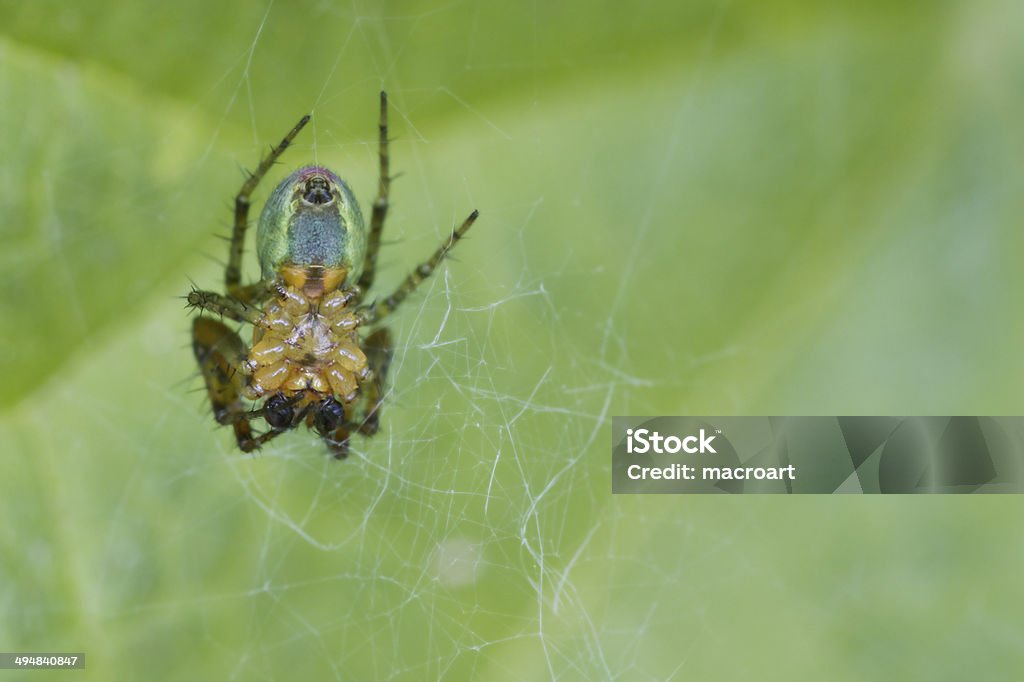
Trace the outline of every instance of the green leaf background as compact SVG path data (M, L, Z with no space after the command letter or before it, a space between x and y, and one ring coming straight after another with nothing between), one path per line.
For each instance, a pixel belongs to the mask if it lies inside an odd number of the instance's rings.
M1021 414L1024 180L1024 6L1012 0L885 2L390 3L319 1L128 3L0 2L0 510L0 650L85 651L88 679L735 679L1006 678L1022 663L1020 498L739 498L611 496L609 434L613 414ZM189 351L189 319L180 299L190 282L217 287L230 203L241 174L307 110L315 117L268 183L311 159L338 169L368 203L375 183L375 97L383 87L391 94L396 182L381 279L391 287L473 207L483 215L455 256L394 319L398 347L383 432L335 464L310 433L293 433L254 457L240 454L209 416Z

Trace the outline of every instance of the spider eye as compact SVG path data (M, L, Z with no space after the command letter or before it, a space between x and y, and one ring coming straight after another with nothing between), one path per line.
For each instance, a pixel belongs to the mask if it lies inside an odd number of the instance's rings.
M269 398L265 404L263 410L264 418L271 427L275 429L284 429L291 426L294 414L294 411L289 399L282 394L278 393Z
M318 407L315 416L315 424L318 431L323 434L328 434L333 432L345 423L345 411L342 404L332 398L326 398Z

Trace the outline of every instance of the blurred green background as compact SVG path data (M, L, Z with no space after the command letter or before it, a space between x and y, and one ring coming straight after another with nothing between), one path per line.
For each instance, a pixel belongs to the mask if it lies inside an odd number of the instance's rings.
M1010 677L1023 662L1021 498L611 497L610 416L616 414L1021 414L1023 327L1020 306L1024 197L1024 5L1014 0L889 2L384 3L364 2L0 2L0 510L0 650L86 651L88 679L817 679ZM315 117L256 199L292 168L316 160L348 178L367 208L375 187L375 98L382 87L392 98L394 194L379 290L393 286L474 206L483 216L453 258L393 320L398 349L382 433L336 464L308 432L290 434L256 456L242 455L209 415L188 347L190 320L179 298L190 286L219 287L231 198L247 168L307 110Z

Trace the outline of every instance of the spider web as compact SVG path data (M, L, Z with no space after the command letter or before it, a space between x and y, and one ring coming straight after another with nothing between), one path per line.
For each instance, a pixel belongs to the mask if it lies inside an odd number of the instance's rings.
M30 132L37 116L48 137L82 125L104 146L41 170L39 186L22 187L20 169L0 181L0 202L39 190L49 198L35 231L1 256L4 273L46 264L32 292L0 299L0 312L57 299L63 334L21 326L4 341L47 335L86 341L74 357L0 420L0 442L20 456L0 459L11 508L0 579L1 639L33 649L85 650L99 679L605 679L762 678L777 668L798 677L959 677L983 649L994 668L1017 669L1020 634L1013 534L1019 501L987 497L967 507L944 500L715 499L610 495L608 435L613 414L956 414L1017 412L1021 329L1005 321L1020 287L1018 214L1019 139L999 132L1020 119L1013 81L1022 61L1015 23L961 9L820 9L791 14L776 4L640 3L613 17L579 5L493 7L461 1L424 10L326 0L294 4L276 0L234 20L221 38L235 55L193 108L162 100L156 133L132 126L138 91L103 103L124 116L95 124L76 107L90 92L90 71L76 65L28 82L58 89L72 120L3 107L4 129ZM348 461L332 462L316 435L297 429L253 456L237 452L228 429L213 427L189 349L180 258L170 272L148 273L154 263L126 263L105 231L115 223L147 226L130 237L194 254L183 269L202 288L221 282L224 245L205 236L218 218L228 231L235 165L247 168L307 110L315 117L255 195L254 217L271 187L291 169L315 161L348 179L367 212L376 187L376 96L383 87L390 94L394 183L375 296L385 295L475 207L482 217L446 261L389 322L396 345L379 435L355 439ZM111 177L127 198L110 217L69 192L89 169L152 164L156 187L131 185L135 172ZM98 335L96 300L118 300L105 314L125 320ZM300 45L312 22L329 28L333 40ZM0 64L28 60L5 41ZM892 641L922 655L893 658ZM13 68L0 71L0 94L12 84ZM100 264L83 277L80 251ZM246 276L257 275L250 242ZM60 31L75 18L54 14ZM884 147L885 162L863 154Z
M620 513L610 510L606 439L613 406L626 410L631 389L655 385L654 379L629 374L629 342L618 326L654 222L652 197L662 194L677 157L681 129L698 77L667 93L670 126L648 197L636 197L645 207L617 265L609 269L606 256L578 246L587 226L573 222L573 207L586 200L586 175L577 178L572 156L548 189L509 173L506 162L540 161L536 147L526 157L509 154L515 146L543 139L548 107L573 107L565 97L535 102L523 120L495 116L441 81L409 86L391 74L403 51L382 38L381 17L362 16L343 5L327 5L347 31L334 52L323 55L324 81L312 101L312 135L298 141L283 160L281 173L309 159L339 170L354 185L367 208L376 170L374 127L345 120L352 108L374 113L373 85L387 88L391 102L392 166L403 174L395 183L376 292L380 297L438 245L468 210L479 206L483 216L449 262L410 299L390 323L397 343L384 410L384 430L374 439L357 439L347 463L325 460L319 440L303 431L278 440L254 458L237 454L225 438L218 439L251 520L239 541L251 544L256 559L247 574L236 576L234 595L207 595L249 612L242 639L211 634L209 643L238 646L233 676L243 678L300 667L316 677L359 678L607 678L644 668L638 659L645 631L620 633L623 622L601 622L610 602L581 596L609 578L606 570L634 560L609 555L609 539L623 531ZM268 5L236 81L226 78L228 116L246 109L256 150L278 136L253 98L261 83L261 37L273 32L280 8ZM540 72L545 64L487 64L470 36L463 69L526 72ZM345 66L368 43L377 50L376 72L354 83ZM418 123L416 111L423 106L455 110L442 126ZM572 143L599 149L615 119ZM417 17L388 16L386 22L416 28ZM645 620L668 616L650 608ZM277 176L268 178L258 195L274 185ZM635 89L617 97L643 98ZM566 172L573 195L563 192Z

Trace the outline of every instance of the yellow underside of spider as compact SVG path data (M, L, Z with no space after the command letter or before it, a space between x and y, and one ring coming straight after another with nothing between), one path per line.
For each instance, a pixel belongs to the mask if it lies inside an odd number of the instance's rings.
M346 404L356 399L360 384L369 377L370 370L366 356L360 348L357 333L360 321L355 309L348 304L357 298L355 291L336 289L345 278L345 269L335 268L285 266L281 271L282 285L276 289L276 296L263 306L263 315L254 326L253 344L243 365L245 371L251 378L245 388L245 397L255 400L271 393L282 393L290 397L310 390L321 395L333 395Z

